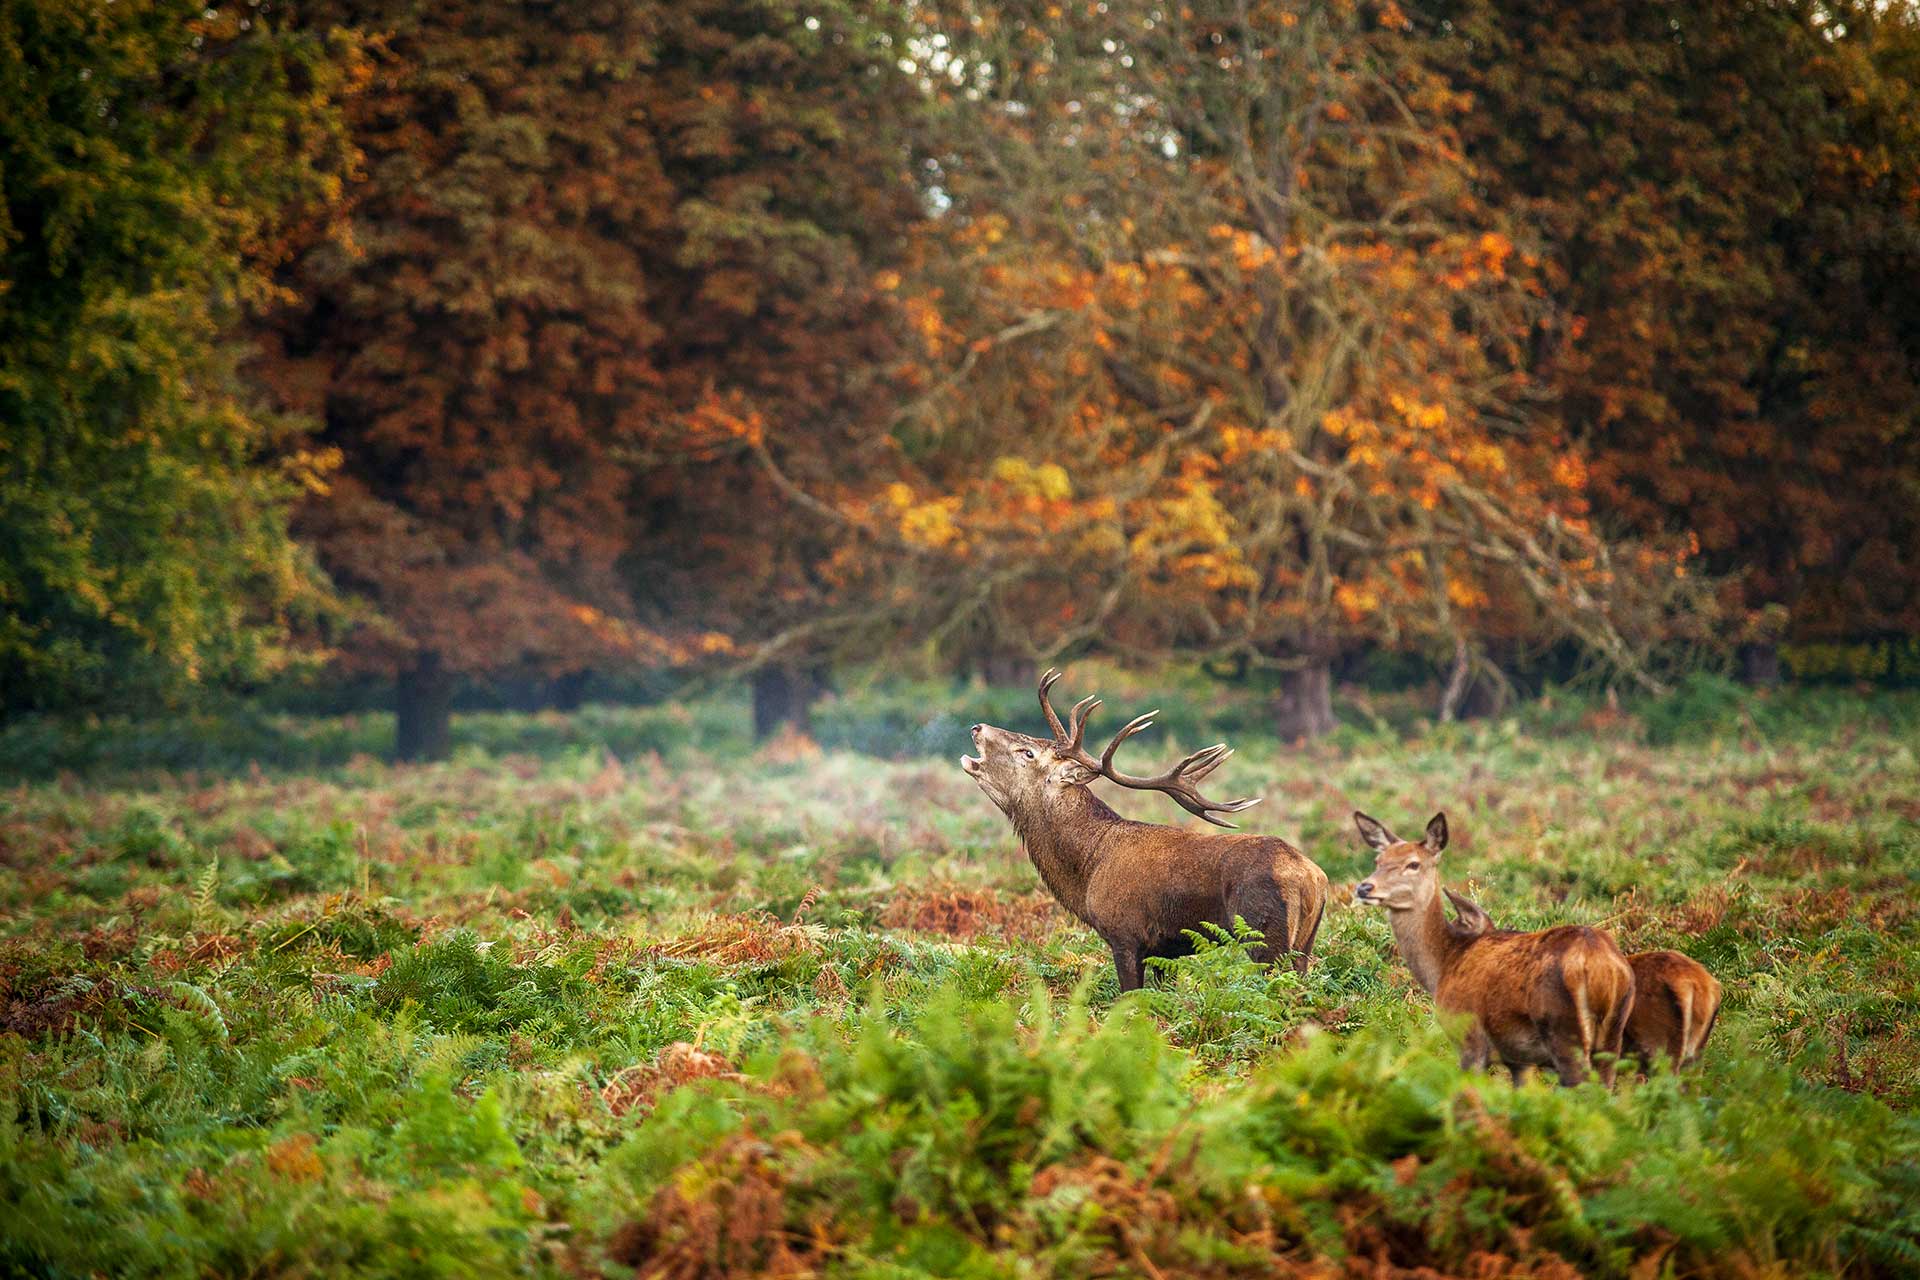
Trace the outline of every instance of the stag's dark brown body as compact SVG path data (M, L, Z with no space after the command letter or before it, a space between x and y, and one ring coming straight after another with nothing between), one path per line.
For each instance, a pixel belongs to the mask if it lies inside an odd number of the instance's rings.
M1518 1078L1539 1065L1553 1068L1565 1084L1579 1083L1600 1054L1599 1075L1610 1084L1635 996L1634 973L1607 933L1585 926L1571 925L1525 933L1497 929L1472 902L1448 892L1462 918L1449 923L1441 906L1437 867L1448 837L1444 815L1435 815L1421 844L1401 841L1375 820L1357 812L1356 823L1377 854L1374 874L1355 889L1358 901L1388 907L1397 949L1441 1010L1472 1017L1461 1057L1463 1065L1482 1069L1496 1056Z
M1282 839L1249 834L1205 833L1127 820L1083 787L1041 813L1014 811L1008 815L1048 890L1073 914L1094 929L1111 948L1122 991L1142 986L1146 958L1184 955L1192 949L1185 931L1201 932L1208 923L1230 930L1236 917L1262 934L1266 941L1252 951L1263 962L1290 951L1296 968L1304 973L1325 909L1327 878L1318 866Z
M1081 746L1087 717L1099 703L1090 697L1073 709L1071 729L1061 724L1046 695L1059 673L1050 671L1040 685L1040 704L1054 732L1050 741L987 725L974 725L973 737L982 754L962 759L963 768L1008 816L1044 883L1062 905L1097 932L1111 949L1122 991L1143 986L1146 959L1182 955L1192 948L1186 932L1202 933L1208 924L1231 930L1236 917L1264 935L1254 954L1264 961L1288 951L1304 973L1325 908L1327 878L1320 868L1284 840L1256 835L1203 833L1126 819L1093 795L1086 783L1102 777L1126 787L1163 791L1191 812L1224 826L1219 814L1245 809L1255 800L1215 803L1200 795L1195 785L1230 754L1223 745L1196 752L1159 776L1144 778L1122 773L1111 764L1114 751L1126 738L1151 723L1151 713L1127 724L1097 760Z
M1637 1059L1643 1071L1650 1070L1657 1057L1664 1052L1676 1068L1697 1059L1716 1022L1721 1000L1721 985L1703 966L1681 952L1662 950L1635 953L1626 957L1635 977L1636 996L1625 1034L1625 1051Z

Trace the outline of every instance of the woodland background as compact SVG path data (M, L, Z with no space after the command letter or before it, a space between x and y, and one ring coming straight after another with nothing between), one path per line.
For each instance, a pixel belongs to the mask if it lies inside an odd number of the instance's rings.
M1511 693L1571 682L1654 693L1690 672L1908 681L1920 658L1920 15L1910 3L1222 2L545 2L6 0L0 34L0 714L143 711L236 696L316 710L394 706L402 758L444 754L451 707L571 705L751 679L758 732L806 731L818 695L872 670L1026 684L1039 665L1097 655L1134 667L1181 663L1261 694L1283 739L1332 729L1336 686L1414 690L1440 720L1498 708Z

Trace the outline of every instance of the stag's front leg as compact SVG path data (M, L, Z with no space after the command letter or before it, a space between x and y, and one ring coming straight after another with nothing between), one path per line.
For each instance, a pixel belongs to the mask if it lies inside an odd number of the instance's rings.
M1144 982L1144 962L1138 947L1109 940L1118 979L1119 992L1123 994L1143 988Z

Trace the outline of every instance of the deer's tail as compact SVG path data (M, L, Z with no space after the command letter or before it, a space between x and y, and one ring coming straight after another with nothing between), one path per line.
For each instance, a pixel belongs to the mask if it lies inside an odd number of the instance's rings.
M1719 984L1710 978L1698 988L1691 986L1682 1001L1682 1031L1681 1040L1686 1058L1689 1062L1700 1055L1717 1019L1721 999ZM1699 1007L1695 1009L1696 1000Z

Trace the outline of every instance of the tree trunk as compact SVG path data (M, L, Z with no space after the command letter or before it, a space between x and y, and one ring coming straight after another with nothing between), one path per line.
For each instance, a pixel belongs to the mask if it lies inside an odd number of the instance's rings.
M489 681L490 690L502 709L529 713L544 710L548 706L546 680L537 673L519 673L509 676L496 676Z
M1283 740L1291 741L1316 738L1331 732L1336 726L1331 704L1332 674L1330 661L1315 658L1301 668L1284 672L1280 691L1275 704L1275 730Z
M1499 716L1507 707L1513 694L1513 686L1487 652L1477 652L1463 639L1459 639L1438 708L1439 720L1444 723L1461 720Z
M548 689L548 705L554 709L566 712L578 710L582 704L591 672L584 670L572 670L551 678Z
M400 670L396 679L396 706L397 716L396 757L403 761L441 760L449 754L450 724L453 679L436 652L420 654L413 664Z
M1442 723L1451 723L1456 719L1461 705L1468 691L1472 671L1470 653L1464 639L1456 638L1454 654L1448 678L1439 702L1438 717Z
M1465 697L1459 709L1459 719L1480 719L1497 717L1505 712L1510 702L1513 687L1495 668L1476 672L1469 683Z
M1038 673L1036 661L1030 656L997 653L990 653L980 663L978 668L986 684L997 687L1031 687L1037 683Z
M757 741L765 741L787 730L806 737L812 737L810 710L816 689L815 681L807 674L793 667L774 665L760 668L753 677L753 709L754 733Z
M1782 679L1778 646L1770 642L1755 642L1742 645L1739 649L1740 672L1742 682L1750 686L1763 687L1777 685Z

